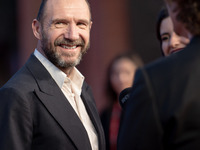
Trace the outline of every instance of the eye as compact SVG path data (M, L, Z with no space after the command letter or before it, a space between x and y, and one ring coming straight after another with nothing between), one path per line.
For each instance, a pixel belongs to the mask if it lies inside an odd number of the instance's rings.
M79 28L83 29L87 28L87 23L82 22L78 22L77 25Z
M161 41L165 41L169 40L170 36L169 38L169 35L162 35L161 37Z
M60 21L56 22L55 23L55 27L58 28L63 28L67 26L68 25L64 22Z

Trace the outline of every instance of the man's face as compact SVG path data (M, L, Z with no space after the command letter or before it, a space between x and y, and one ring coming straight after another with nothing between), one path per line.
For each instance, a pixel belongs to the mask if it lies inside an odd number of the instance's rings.
M45 7L45 12L44 19L41 26L42 26L41 33L42 34L41 39L41 47L48 59L59 68L66 68L76 66L81 61L82 55L86 52L89 47L90 41L90 31L92 23L91 21L89 9L87 3L83 0L49 0Z
M173 1L169 0L165 0L166 5L170 16L172 20L174 27L174 31L178 34L176 35L187 37L187 33L183 23L178 20L177 19L177 15L179 11L179 9L177 3Z

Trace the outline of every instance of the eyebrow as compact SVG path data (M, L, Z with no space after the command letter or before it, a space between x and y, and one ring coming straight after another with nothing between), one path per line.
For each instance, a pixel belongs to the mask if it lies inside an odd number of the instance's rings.
M65 19L61 19L57 18L58 19L53 19L52 22L53 25L55 22L69 22ZM75 19L77 23L78 22L83 22L88 25L90 21L86 19Z
M169 35L169 33L167 32L165 32L159 35L162 37L164 35Z
M56 19L52 19L51 23L52 22L53 25L55 22L68 22L64 19L58 19L60 18Z
M87 24L88 25L90 21L86 19L78 19L78 22L83 22Z

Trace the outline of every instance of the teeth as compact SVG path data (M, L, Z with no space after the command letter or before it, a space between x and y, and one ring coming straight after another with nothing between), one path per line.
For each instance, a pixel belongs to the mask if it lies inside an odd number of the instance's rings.
M74 49L78 46L74 46L70 47L65 45L62 45L63 48L68 49Z

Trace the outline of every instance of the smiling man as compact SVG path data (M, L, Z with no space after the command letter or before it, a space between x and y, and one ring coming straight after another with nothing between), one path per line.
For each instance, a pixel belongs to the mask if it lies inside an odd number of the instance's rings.
M0 89L0 149L3 150L87 150L105 150L105 144L104 136L100 120L90 88L84 80L84 76L75 68L80 62L82 57L88 49L90 44L90 31L92 24L90 7L88 1L82 0L43 0L36 20L34 18L32 25L33 32L38 41L37 47L25 65Z
M66 6L65 1L47 1L45 7L40 9L40 13L38 15L37 19L34 19L32 25L34 34L39 40L37 50L41 53L48 59L57 67L67 74L70 75L71 70L73 70L73 67L80 63L83 53L84 55L89 47L90 31L92 24L89 6L88 7L88 3L84 2L80 3L79 1L69 1Z

